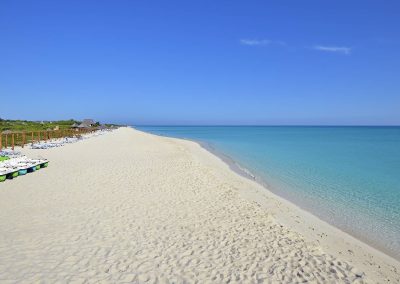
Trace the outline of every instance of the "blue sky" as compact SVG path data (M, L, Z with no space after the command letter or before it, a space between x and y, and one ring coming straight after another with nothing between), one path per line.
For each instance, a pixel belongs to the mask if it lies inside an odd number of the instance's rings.
M163 1L99 0L17 1L10 0L0 2L0 118L47 120L90 117L102 121L138 124L335 124L400 125L400 5L398 1L324 1L250 1Z

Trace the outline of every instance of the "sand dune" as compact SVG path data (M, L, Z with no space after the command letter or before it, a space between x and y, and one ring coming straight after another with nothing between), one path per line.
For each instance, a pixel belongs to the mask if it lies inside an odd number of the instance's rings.
M193 142L155 136L128 128L122 128L114 132L63 147L46 150L24 150L29 156L42 155L52 161L47 169L0 184L0 283L34 283L42 280L46 283L67 282L96 283L100 282L123 283L289 283L307 282L328 283L400 282L398 262L353 239L273 195L256 183L236 174L224 163Z

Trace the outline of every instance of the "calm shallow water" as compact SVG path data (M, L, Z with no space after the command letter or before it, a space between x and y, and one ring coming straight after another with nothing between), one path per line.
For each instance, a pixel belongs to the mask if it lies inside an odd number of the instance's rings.
M230 127L216 126L148 126L135 128L156 134L189 139L207 143L220 152L230 157L265 182L270 190L315 214L322 219L363 240L399 259L400 255L400 127L289 127L239 126Z

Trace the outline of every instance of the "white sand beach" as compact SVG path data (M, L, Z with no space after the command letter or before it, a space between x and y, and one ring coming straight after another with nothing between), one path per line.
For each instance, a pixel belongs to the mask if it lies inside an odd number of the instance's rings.
M130 128L121 128L113 132L62 147L44 150L22 149L30 157L43 156L51 161L48 168L0 184L0 283L67 283L304 283L400 283L400 266L398 261L359 241L273 194L257 183L237 174L225 163L194 142L152 135Z

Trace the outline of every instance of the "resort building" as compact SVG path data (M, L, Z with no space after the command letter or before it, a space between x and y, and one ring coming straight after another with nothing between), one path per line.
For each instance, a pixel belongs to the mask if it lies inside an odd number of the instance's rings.
M84 119L81 124L76 127L81 128L90 128L94 126L95 125L95 121L92 119Z

